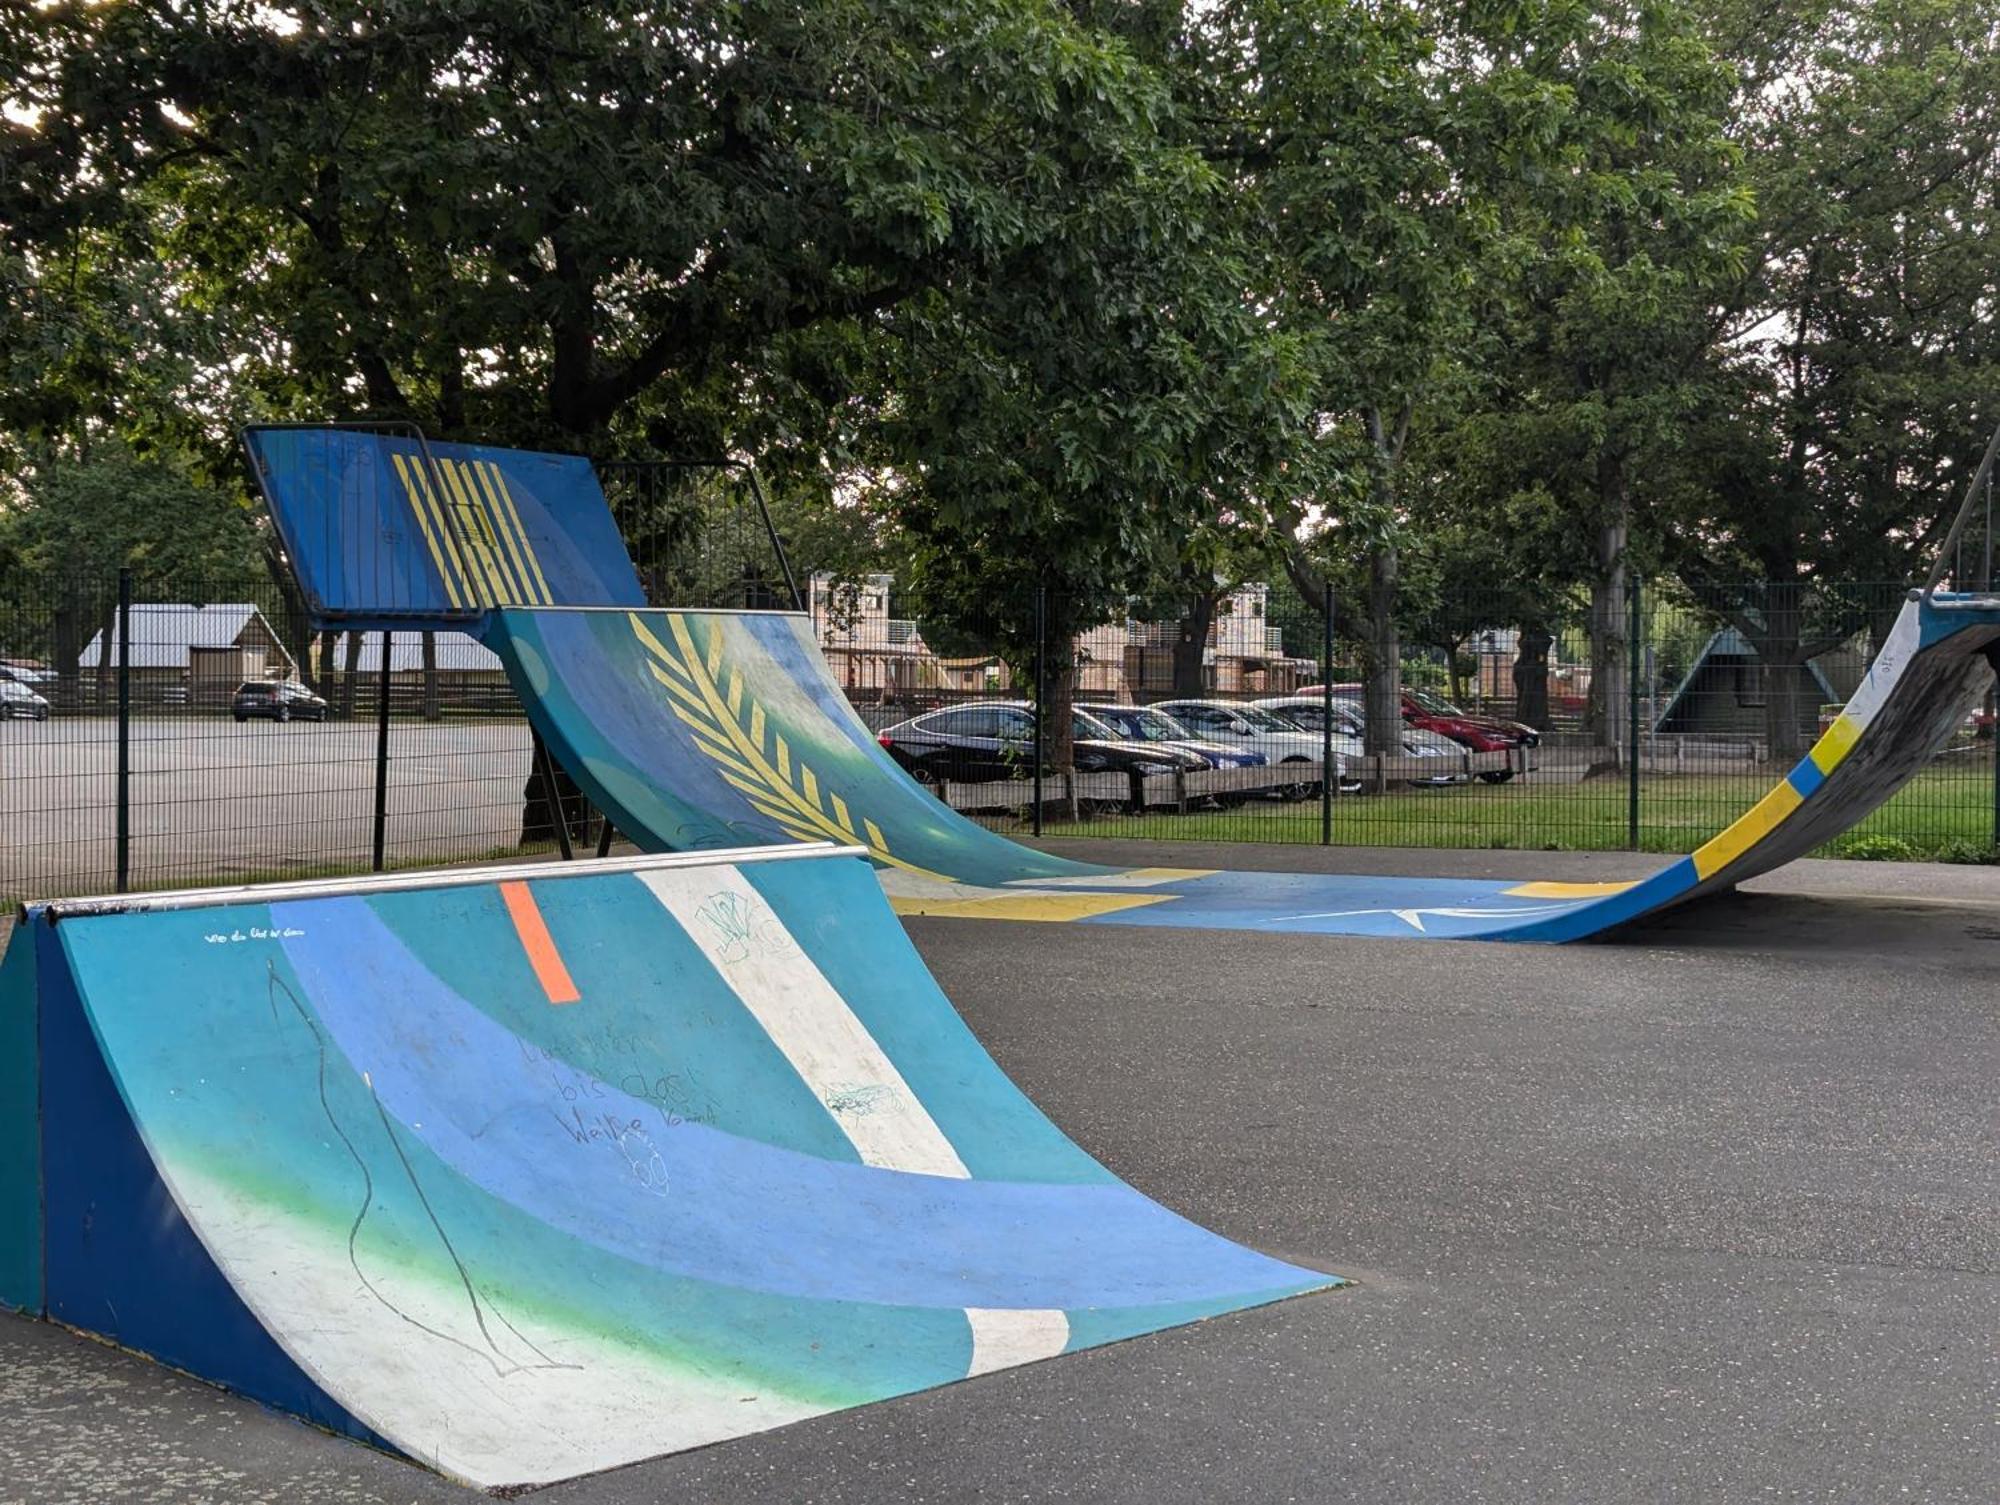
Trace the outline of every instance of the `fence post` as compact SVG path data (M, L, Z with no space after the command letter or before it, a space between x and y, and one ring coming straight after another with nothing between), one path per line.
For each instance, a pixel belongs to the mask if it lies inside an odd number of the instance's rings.
M1627 675L1628 685L1628 749L1627 832L1629 849L1637 851L1640 846L1641 751L1640 744L1640 667L1642 655L1642 588L1640 576L1633 574L1628 598L1629 628Z
M1043 836L1044 818L1044 750L1046 627L1046 582L1036 585L1034 610L1033 701L1034 728L1033 745L1033 804L1031 827L1034 837Z
M118 629L116 823L115 891L122 894L130 889L130 795L131 685L133 571L127 567L120 569L118 579Z
M382 661L378 678L378 701L372 851L373 871L380 873L385 867L387 782L390 718L390 669L392 649L392 634L384 630L381 644Z
M1338 780L1333 757L1332 691L1335 626L1333 586L1329 575L1322 584L1322 781L1320 845L1332 845L1333 802Z

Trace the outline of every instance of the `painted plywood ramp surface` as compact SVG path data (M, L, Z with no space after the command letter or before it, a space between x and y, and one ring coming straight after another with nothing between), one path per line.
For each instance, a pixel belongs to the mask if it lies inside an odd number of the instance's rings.
M1014 843L957 814L908 777L857 717L817 649L809 620L793 614L639 610L497 611L486 629L541 734L591 797L642 849L667 850L825 839L865 846L899 912L999 919L1404 936L1562 941L1584 938L1799 858L1864 818L1928 765L1992 681L1987 659L2000 635L2000 597L1943 594L1907 601L1856 696L1818 744L1751 810L1696 851L1640 882L1620 885L1153 869L1119 870L1066 861Z
M47 1311L487 1488L553 1481L1336 1284L1207 1232L1136 1192L1071 1142L1006 1079L958 1018L906 941L860 854L819 847L188 896L109 911L35 910L21 933L36 950L44 1057Z

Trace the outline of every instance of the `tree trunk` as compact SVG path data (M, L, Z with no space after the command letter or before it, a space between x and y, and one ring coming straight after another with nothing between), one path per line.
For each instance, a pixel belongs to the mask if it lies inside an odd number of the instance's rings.
M316 652L308 656L314 661L305 670L307 685L316 692L329 698L337 676L336 657L337 632L323 629L318 635Z
M1803 616L1800 587L1794 582L1773 583L1766 589L1762 632L1751 639L1757 653L1764 697L1765 729L1769 756L1773 761L1788 764L1798 761L1806 747L1800 689L1802 664Z
M1403 729L1399 635L1396 614L1399 580L1399 554L1395 545L1380 541L1369 551L1364 654L1364 750L1370 757L1391 757L1401 754ZM1386 422L1380 409L1371 406L1363 412L1364 424L1377 460L1371 488L1382 526L1390 527L1395 509L1396 482L1413 409L1405 402L1393 427Z
M1217 592L1209 590L1196 593L1190 600L1189 608L1179 620L1172 652L1172 687L1175 695L1185 697L1201 696L1208 691L1205 658L1219 597Z
M361 632L350 629L346 635L342 680L340 691L339 715L345 719L352 719L356 713L356 703L359 668L364 636Z
M1394 547L1384 546L1371 551L1368 562L1367 629L1364 651L1365 751L1371 756L1395 757L1401 754L1403 726L1400 669L1400 641L1396 612L1399 577L1399 553Z
M99 648L92 690L97 705L101 707L116 700L110 673L118 624L116 598L100 605L98 617L99 631L98 636Z
M1628 666L1627 662L1628 612L1627 552L1629 541L1629 507L1621 461L1607 457L1599 466L1600 523L1597 540L1597 570L1592 586L1589 622L1591 649L1591 678L1585 723L1587 737L1595 746L1622 747L1627 733Z
M422 672L421 703L423 720L433 722L440 720L441 714L435 632L425 630L421 635Z
M1546 731L1550 723L1548 689L1548 658L1555 638L1544 625L1523 623L1518 630L1517 654L1512 669L1512 681L1515 693L1513 719L1539 730Z
M1445 646L1448 686L1448 699L1454 704L1462 704L1466 699L1461 653L1462 643L1456 643Z
M1057 772L1068 772L1074 769L1073 713L1076 682L1075 615L1055 592L1050 593L1045 620L1048 662L1042 678L1046 695L1043 726L1044 752L1048 767Z
M57 704L61 709L79 710L83 705L82 658L87 646L87 635L84 630L91 607L80 589L64 582L57 587L59 592L51 626L51 660L56 676Z

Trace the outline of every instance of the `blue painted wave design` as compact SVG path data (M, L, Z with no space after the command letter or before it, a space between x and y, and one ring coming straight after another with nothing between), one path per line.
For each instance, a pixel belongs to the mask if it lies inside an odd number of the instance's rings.
M287 954L313 1008L350 1062L369 1075L376 1098L441 1160L473 1184L586 1243L672 1273L781 1295L914 1306L1055 1309L1132 1306L1278 1294L1324 1284L1325 1278L1224 1241L1121 1185L1070 1185L947 1179L829 1161L686 1122L669 1127L656 1108L558 1063L532 1060L521 1040L425 970L364 900L340 899L271 907Z

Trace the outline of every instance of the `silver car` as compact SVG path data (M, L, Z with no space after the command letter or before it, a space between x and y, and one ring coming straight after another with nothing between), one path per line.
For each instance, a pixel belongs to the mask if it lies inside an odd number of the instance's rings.
M0 679L0 719L28 719L44 722L50 714L49 701L26 684L12 678Z
M1285 717L1250 703L1208 699L1181 699L1157 703L1153 708L1169 715L1202 740L1261 753L1271 765L1318 764L1325 748L1321 733L1309 732ZM1362 755L1360 740L1336 734L1332 741L1336 779L1344 781L1347 772L1346 759ZM1279 786L1277 793L1281 799L1304 799L1318 790L1317 779Z
M1426 777L1413 777L1404 781L1414 785L1436 787L1469 781L1470 775L1462 771L1463 746L1439 734L1405 724L1399 740L1406 756L1417 758L1448 758L1453 760L1453 770ZM1270 711L1317 734L1327 707L1322 698L1311 696L1270 697L1256 702L1257 707ZM1331 704L1335 734L1353 738L1358 745L1365 738L1365 722L1361 706L1336 696Z

